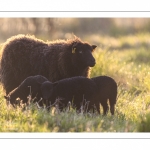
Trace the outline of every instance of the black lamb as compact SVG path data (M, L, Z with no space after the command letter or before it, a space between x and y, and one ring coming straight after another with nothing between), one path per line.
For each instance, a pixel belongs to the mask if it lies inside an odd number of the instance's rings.
M43 99L49 100L48 101L52 104L54 104L56 99L59 97L63 99L61 101L60 99L59 106L60 110L61 110L67 106L69 101L71 102L76 109L76 110L80 110L81 106L83 106L85 102L84 100L86 99L86 101L90 101L90 100L94 93L96 89L96 85L91 79L84 77L78 76L76 77L75 77L63 79L59 81L52 83L48 81L42 83L41 87L41 91Z
M96 109L99 113L100 115L100 104L102 105L103 109L103 113L105 116L108 112L109 108L108 104L108 100L109 100L110 110L111 114L114 115L116 100L117 102L117 84L114 79L108 76L100 76L96 77L90 79L95 82L97 86L95 93L91 100L89 104L89 106L88 110L93 109L94 109L93 107L95 104L96 108Z
M21 98L19 99L22 100L23 105L24 103L28 103L28 96L31 95L31 99L34 99L34 102L38 102L41 98L42 97L40 87L42 83L48 80L48 79L43 76L39 75L35 75L37 76L30 76L25 79L19 86L12 91L6 96L4 96L8 102L9 100L11 105L12 104L15 108L15 106L17 103L17 98ZM42 106L43 105L42 101L38 103L40 104L38 105Z

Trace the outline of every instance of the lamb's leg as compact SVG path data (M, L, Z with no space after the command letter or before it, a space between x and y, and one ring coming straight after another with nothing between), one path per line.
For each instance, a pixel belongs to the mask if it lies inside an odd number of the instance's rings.
M100 103L99 102L95 104L96 109L99 114L100 114Z
M76 111L80 113L81 112L81 108L83 108L84 102L83 96L79 94L80 95L75 95L72 97L72 101L71 102L72 106L76 108Z
M89 104L88 104L86 112L88 112L92 111L93 114L94 112L94 107L91 103L90 101Z
M56 101L55 101L57 106L58 106L59 111L62 112L62 111L67 109L68 107L68 103L71 101L72 97L70 96L66 96L64 97L57 97ZM69 107L70 109L70 104Z
M117 91L115 91L112 93L111 94L109 97L110 111L113 116L115 111L115 106L117 99Z
M107 99L105 100L103 101L105 102L101 103L103 108L103 115L106 115L108 113L109 107L108 106Z
M113 104L114 105L110 105L110 111L112 115L114 115L115 105Z

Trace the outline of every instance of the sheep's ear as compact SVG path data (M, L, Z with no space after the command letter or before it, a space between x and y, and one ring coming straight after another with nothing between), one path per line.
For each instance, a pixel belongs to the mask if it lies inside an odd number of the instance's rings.
M74 48L76 47L72 48L72 53L74 54L76 52L76 48Z
M76 52L77 42L74 42L72 46L72 54L74 54Z
M92 49L95 50L97 46L96 45L92 45Z

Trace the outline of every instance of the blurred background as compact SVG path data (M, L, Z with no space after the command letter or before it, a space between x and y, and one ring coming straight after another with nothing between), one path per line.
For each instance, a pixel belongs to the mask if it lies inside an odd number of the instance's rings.
M90 35L109 36L115 37L138 33L146 33L150 31L150 19L148 18L0 18L0 43L1 43L5 42L8 37L18 34L28 34L35 35L35 36L44 40L48 40L63 39L72 37L72 34L74 34L82 39L83 38Z

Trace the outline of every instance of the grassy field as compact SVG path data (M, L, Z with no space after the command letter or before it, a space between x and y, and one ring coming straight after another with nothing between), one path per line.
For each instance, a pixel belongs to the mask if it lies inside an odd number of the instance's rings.
M100 75L107 75L113 77L116 81L118 85L118 96L115 115L111 117L110 113L106 116L101 116L97 114L77 114L72 108L70 111L66 110L66 112L58 113L53 107L49 113L42 109L37 109L37 106L33 104L26 108L26 110L22 110L21 108L15 109L6 106L5 99L3 98L4 94L1 85L0 100L0 132L146 132L150 131L150 64L150 34L142 34L138 33L140 34L124 36L115 38L107 36L103 37L96 35L87 36L84 40L97 44L98 46L97 50L94 53L97 62L96 66L92 69L91 76L92 77Z

